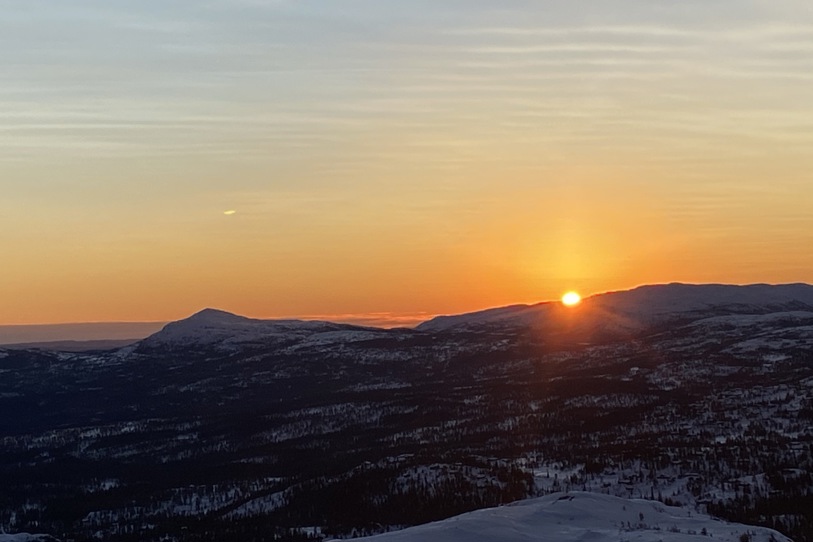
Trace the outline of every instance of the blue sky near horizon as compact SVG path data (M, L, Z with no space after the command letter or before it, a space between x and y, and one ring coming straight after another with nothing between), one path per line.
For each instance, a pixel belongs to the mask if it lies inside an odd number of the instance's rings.
M174 319L211 305L256 317L383 313L456 312L503 304L551 299L570 287L589 293L650 282L813 282L813 185L813 6L804 1L611 1L587 5L571 2L202 1L64 2L8 2L0 13L0 238L10 257L0 285L0 323Z

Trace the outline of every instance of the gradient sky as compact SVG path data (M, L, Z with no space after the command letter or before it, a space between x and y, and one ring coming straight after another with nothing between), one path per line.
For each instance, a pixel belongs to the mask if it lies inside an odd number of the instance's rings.
M3 2L0 20L0 324L172 320L209 306L257 317L306 316L413 319L432 314L551 299L573 287L585 294L655 282L813 282L813 4L808 0L429 1L340 0L54 1Z

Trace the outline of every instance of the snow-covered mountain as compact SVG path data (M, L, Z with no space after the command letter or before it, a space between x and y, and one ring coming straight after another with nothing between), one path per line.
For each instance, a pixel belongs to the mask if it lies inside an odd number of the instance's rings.
M674 283L670 284L641 286L632 290L605 293L585 298L578 307L566 308L556 301L530 305L515 305L458 315L440 316L418 326L421 331L437 331L488 326L513 327L548 327L554 331L575 327L581 331L590 328L608 331L629 331L674 321L687 321L703 317L728 314L764 314L788 311L813 311L813 286L805 284L792 284L778 285L758 284L742 286L714 284L698 285Z
M322 321L316 321L272 319L268 320L248 318L217 309L205 309L187 318L167 324L163 329L140 342L142 348L168 348L172 349L205 347L217 345L220 349L232 349L252 344L282 343L312 339L333 342L349 342L373 337L387 331L374 328L368 328Z
M714 540L718 542L790 542L788 538L770 529L726 522L685 508L668 506L656 501L626 499L594 493L572 492L567 494L557 493L496 508L482 509L444 520L399 531L358 539L371 542L569 542L600 541L681 542Z

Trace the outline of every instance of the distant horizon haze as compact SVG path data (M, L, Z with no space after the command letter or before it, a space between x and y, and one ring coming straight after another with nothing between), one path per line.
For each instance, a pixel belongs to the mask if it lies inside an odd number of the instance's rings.
M153 322L79 322L35 324L0 324L0 346L69 341L128 340L140 340L160 330L169 322L185 318L195 313L191 313L176 319ZM287 319L320 320L356 325L388 328L397 327L412 327L435 316L431 314L390 314L381 312L366 314L341 314L264 317L235 313L249 318L266 319Z
M83 323L44 324L0 325L0 346L9 345L67 341L126 340L138 340L146 337L160 330L167 322L85 322Z

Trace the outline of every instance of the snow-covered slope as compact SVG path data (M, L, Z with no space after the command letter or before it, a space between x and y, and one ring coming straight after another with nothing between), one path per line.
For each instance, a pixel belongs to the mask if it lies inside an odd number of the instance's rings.
M652 317L665 314L684 313L698 313L713 310L746 314L756 314L789 310L813 309L813 286L805 284L789 284L779 285L757 284L741 286L733 285L709 284L698 285L673 283L665 285L654 285L642 286L629 291L613 292L595 296L590 300L593 304L615 312Z
M548 542L623 541L658 542L695 541L740 542L745 534L750 542L790 541L787 537L770 529L726 522L697 513L687 508L667 506L655 501L633 500L595 493L572 492L566 494L558 493L539 498L521 501L502 507L479 510L445 520L390 533L359 539L380 542L520 542L543 541Z
M516 305L454 316L441 316L419 325L417 329L425 331L439 331L455 328L470 328L484 325L517 326L549 325L554 323L567 324L577 316L580 328L600 327L606 330L636 330L655 324L676 320L687 320L724 314L763 314L788 311L813 311L813 286L805 284L768 285L758 284L743 286L712 284L697 285L673 283L673 284L641 286L632 290L606 293L586 298L578 307L567 309L557 302L530 305Z
M14 534L0 533L0 542L56 542L57 539L48 535L38 534L20 533Z

